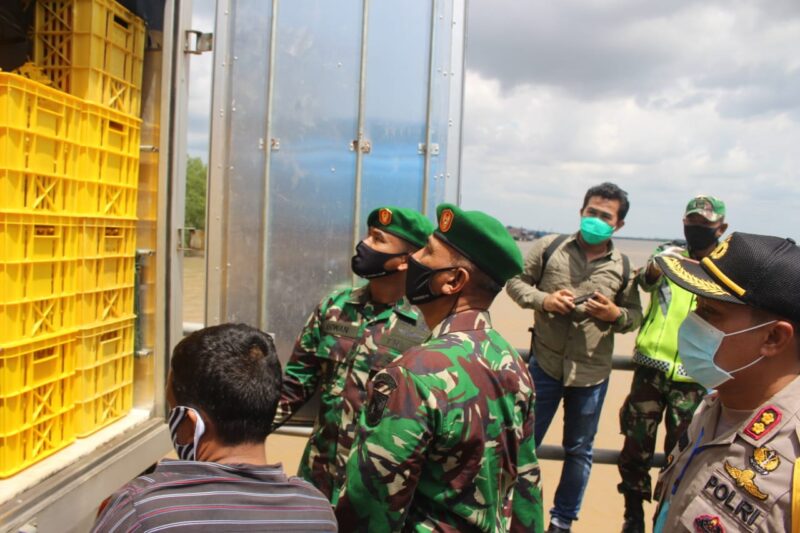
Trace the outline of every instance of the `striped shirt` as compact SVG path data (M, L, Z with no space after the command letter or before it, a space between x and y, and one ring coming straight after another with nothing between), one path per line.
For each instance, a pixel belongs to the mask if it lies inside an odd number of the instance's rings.
M154 472L136 478L111 496L97 518L92 532L114 533L137 532L154 532L180 528L186 531L337 531L337 524L329 502L317 489L307 482L295 477L287 478L281 465L226 465L208 462L165 460L158 464Z

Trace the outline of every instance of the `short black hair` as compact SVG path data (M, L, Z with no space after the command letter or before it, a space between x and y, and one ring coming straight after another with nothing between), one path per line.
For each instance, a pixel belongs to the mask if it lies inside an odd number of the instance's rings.
M199 409L211 419L221 442L227 445L263 442L269 433L281 393L281 367L272 338L268 334L245 324L222 324L197 331L180 341L174 349L171 361L172 379L172 390L177 404Z
M492 300L501 292L503 286L495 281L478 267L472 261L460 254L459 261L456 261L456 266L464 268L470 273L470 284L472 289L480 293L485 297Z
M588 204L589 199L593 197L599 197L610 200L618 200L620 204L618 212L618 220L624 220L628 212L630 206L627 193L614 183L608 182L604 182L599 185L591 187L586 192L581 210L585 209Z

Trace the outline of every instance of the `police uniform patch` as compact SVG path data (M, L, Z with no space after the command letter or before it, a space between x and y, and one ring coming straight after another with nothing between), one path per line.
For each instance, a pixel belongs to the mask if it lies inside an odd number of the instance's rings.
M776 408L772 406L768 406L763 409L753 418L744 431L745 434L756 440L761 439L776 427L782 416L780 411Z
M445 209L440 213L439 224L439 230L443 233L447 233L451 229L454 218L454 212L450 209Z
M724 533L725 529L720 518L721 517L704 514L699 516L694 519L694 528L697 533Z
M383 208L379 210L378 217L379 222L383 225L386 226L390 224L392 220L392 211L387 208Z
M385 407L388 402L389 396L397 387L397 384L393 377L386 373L381 373L376 376L372 382L372 393L366 414L366 421L369 426L374 426L378 424L382 418Z
M748 469L739 469L731 465L726 461L724 465L727 473L736 483L736 485L744 489L749 494L755 498L762 501L767 499L768 495L762 492L755 483L755 471Z
M750 466L757 472L762 475L767 475L779 467L780 463L780 457L775 451L764 446L753 449L753 455L749 459Z

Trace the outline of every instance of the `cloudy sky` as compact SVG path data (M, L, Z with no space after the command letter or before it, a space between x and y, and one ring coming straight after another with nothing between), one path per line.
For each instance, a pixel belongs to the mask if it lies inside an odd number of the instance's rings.
M643 2L639 0L561 0L557 2L510 0L471 0L469 6L462 185L464 207L488 211L509 224L563 232L577 230L578 212L585 188L602 181L612 180L629 192L632 206L622 236L678 237L681 233L681 211L689 198L699 193L717 194L727 202L731 229L800 238L800 44L800 2L789 0ZM207 115L210 58L203 57L192 66L197 82L191 97L192 120L190 152L202 153L205 137L202 115ZM195 0L199 26L210 25L203 13L210 0Z

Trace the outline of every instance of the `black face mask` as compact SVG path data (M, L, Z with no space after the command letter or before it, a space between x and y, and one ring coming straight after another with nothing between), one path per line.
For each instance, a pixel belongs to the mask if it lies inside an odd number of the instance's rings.
M387 261L393 258L408 255L404 252L391 254L377 251L367 245L362 240L356 247L356 253L351 260L351 268L354 273L360 277L367 279L382 277L397 272L397 270L387 271L384 266Z
M453 266L437 269L430 268L416 261L413 256L409 256L405 290L406 298L415 305L428 303L446 295L442 294L434 294L430 286L430 281L435 273L451 270L458 268Z
M709 227L697 225L684 225L684 233L688 246L689 250L694 251L707 249L717 242L716 232L718 228Z

